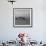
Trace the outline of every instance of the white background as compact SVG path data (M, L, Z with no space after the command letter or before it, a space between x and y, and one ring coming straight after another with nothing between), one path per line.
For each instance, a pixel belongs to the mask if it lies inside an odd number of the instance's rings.
M39 41L43 40L44 42L46 39L46 0L17 0L14 4L13 6L10 2L9 2L6 0L0 0L0 41L5 40L5 41L8 40L15 40L19 32L23 32L27 33L31 35L31 37L30 35L31 39ZM14 28L13 25L13 8L33 8L33 27L31 28Z

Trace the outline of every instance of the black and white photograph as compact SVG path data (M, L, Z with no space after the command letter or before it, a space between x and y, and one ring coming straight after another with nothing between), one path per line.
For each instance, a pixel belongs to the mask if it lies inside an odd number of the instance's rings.
M31 16L32 16L31 12L31 8L14 8L13 11L13 21L14 27L18 26L22 27L23 26L32 26L31 23Z

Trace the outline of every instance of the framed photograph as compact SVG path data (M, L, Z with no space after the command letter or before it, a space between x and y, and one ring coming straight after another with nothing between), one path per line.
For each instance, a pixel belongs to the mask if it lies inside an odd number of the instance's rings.
M32 27L32 8L13 8L13 27Z

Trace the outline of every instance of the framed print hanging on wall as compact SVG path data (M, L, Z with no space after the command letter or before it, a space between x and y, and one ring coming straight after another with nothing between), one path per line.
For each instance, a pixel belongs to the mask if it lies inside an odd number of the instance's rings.
M32 8L13 8L13 27L32 27Z

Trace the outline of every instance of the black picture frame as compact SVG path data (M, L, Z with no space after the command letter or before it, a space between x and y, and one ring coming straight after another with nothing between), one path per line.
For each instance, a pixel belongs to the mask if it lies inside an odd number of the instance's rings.
M15 28L15 27L32 27L33 26L33 8L13 8L13 26ZM26 21L27 19L24 18L28 18L28 22ZM25 16L23 17L23 15ZM30 18L28 16L30 16ZM26 15L27 15L27 16ZM30 21L29 21L30 20ZM25 23L24 22L25 22ZM29 22L30 22L30 23Z

